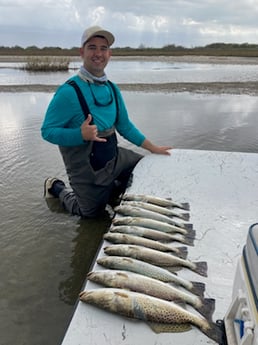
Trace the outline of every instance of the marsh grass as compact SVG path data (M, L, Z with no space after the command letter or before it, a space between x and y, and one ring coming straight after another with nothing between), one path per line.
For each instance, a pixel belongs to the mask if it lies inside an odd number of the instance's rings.
M188 48L171 44L165 46L161 48L157 48L145 47L141 44L138 48L124 47L112 47L112 55L117 56L177 56L190 55L219 56L254 57L258 57L258 44L240 43L241 44L231 43L222 43L214 43L203 46ZM0 56L13 56L34 57L49 57L50 59L53 57L79 57L79 47L74 47L69 49L57 47L49 47L39 48L35 46L31 46L26 48L18 47L20 46L8 47L0 46Z
M69 68L70 59L67 57L63 57L53 56L55 57L47 56L31 56L29 57L28 57L24 68L28 71L35 71L40 72L40 71L44 72L55 71L67 71Z

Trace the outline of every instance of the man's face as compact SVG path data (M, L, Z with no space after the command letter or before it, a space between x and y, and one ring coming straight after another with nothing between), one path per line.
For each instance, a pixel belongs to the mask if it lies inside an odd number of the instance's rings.
M101 37L93 37L81 48L80 49L80 54L83 60L83 64L86 69L92 74L98 77L99 77L103 76L104 72L104 70L108 62L111 55L111 51L110 50L106 39Z

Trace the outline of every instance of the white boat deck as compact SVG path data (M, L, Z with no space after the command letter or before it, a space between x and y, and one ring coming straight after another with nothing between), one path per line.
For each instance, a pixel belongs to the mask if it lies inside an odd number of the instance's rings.
M188 259L194 261L207 261L208 267L208 277L204 278L186 269L180 271L180 276L192 280L204 282L206 286L205 297L217 299L213 320L223 319L231 301L232 287L238 258L241 256L243 247L246 241L249 226L258 221L257 207L258 203L258 154L237 153L209 151L181 150L174 149L171 156L148 155L135 167L133 184L126 192L138 194L149 194L164 197L168 197L180 202L190 202L190 221L196 231L196 238L194 246L188 248ZM122 317L86 304L79 301L61 345L141 345L145 343L149 345L195 345L216 344L196 328L184 333L168 333L156 334L143 322ZM100 286L90 282L86 282L85 289L99 288ZM108 243L104 242L97 257L104 257L103 249ZM104 269L95 263L93 270Z

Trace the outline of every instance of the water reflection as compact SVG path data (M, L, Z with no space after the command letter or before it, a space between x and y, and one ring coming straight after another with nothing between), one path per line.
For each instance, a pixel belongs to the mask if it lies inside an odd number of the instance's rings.
M36 93L0 93L0 143L1 151L0 158L1 188L0 201L1 205L0 212L1 223L0 242L0 288L1 292L0 307L0 330L2 343L6 345L20 344L33 345L57 345L62 338L75 301L103 234L107 229L110 219L106 216L98 220L82 221L63 212L58 205L47 205L43 197L43 180L49 176L58 176L67 182L62 161L57 148L41 139L40 128L45 111L52 94ZM137 93L123 92L124 96L133 120L151 140L161 144L171 144L177 148L258 152L257 123L257 114L258 98L250 96L216 95L202 95L183 93L171 94ZM128 147L133 147L121 139L122 143Z
M139 97L135 97L132 93L128 93L125 98L130 105L132 115L134 120L140 128L143 128L146 134L155 141L161 144L172 144L175 148L216 150L229 151L258 152L258 140L255 135L258 124L258 119L256 115L256 111L258 104L258 98L244 95L237 96L227 95L195 95L186 93L161 95L153 94L154 95L143 94Z
M107 67L106 71L110 79L118 83L155 83L178 82L233 82L258 81L258 70L256 65L215 64L195 63L147 61L127 61L111 60ZM75 73L80 68L81 62L70 63L70 69L66 72L43 72L29 72L25 70L17 68L17 63L7 63L0 63L0 85L35 84L47 84L54 85L61 84Z
M73 239L73 254L71 258L70 266L72 271L72 275L59 282L59 296L61 300L70 305L74 305L78 298L78 293L82 288L82 283L86 279L86 275L90 270L92 264L102 240L104 234L108 229L111 223L111 222L108 212L98 219L82 219L78 221L79 225L76 231L76 235Z

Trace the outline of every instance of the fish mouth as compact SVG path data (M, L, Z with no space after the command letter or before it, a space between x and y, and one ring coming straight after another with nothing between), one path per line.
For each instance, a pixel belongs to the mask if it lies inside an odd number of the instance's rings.
M86 291L85 291L81 291L79 294L79 298L85 297L90 293Z
M90 272L87 274L87 278L91 278L94 273L95 272L90 271L92 272Z

